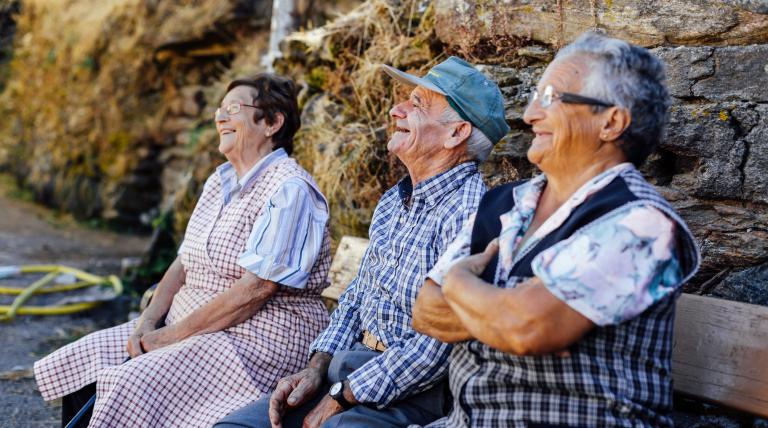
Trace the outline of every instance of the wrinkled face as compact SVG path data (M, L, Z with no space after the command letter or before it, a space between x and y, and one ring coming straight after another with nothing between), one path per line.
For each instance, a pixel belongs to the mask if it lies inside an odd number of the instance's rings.
M390 115L395 121L395 131L391 136L387 146L388 150L397 156L407 165L409 160L418 159L443 149L443 142L451 136L452 128L437 121L448 104L446 98L442 95L419 86L417 86L411 93L408 99L394 106L390 111Z
M266 140L265 134L266 124L264 118L254 122L254 113L258 113L257 108L242 106L240 112L231 115L226 112L224 107L233 103L239 103L253 106L256 96L255 89L248 86L237 86L225 95L221 103L219 113L215 118L217 130L220 138L219 145L219 151L226 156L239 156L248 144L255 145L264 144Z
M535 136L527 153L528 159L545 172L568 167L569 163L588 159L600 146L599 135L601 124L601 116L592 112L590 105L566 104L557 100L544 110L536 100L525 109L524 120L527 124L532 125ZM541 93L547 85L552 85L557 93L569 92L577 94L581 91L584 79L589 75L587 59L575 55L552 62L547 68L538 84L538 89Z

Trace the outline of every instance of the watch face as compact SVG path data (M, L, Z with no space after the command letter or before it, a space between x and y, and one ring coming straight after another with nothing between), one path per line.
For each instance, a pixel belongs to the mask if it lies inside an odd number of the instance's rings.
M341 391L343 387L343 386L342 382L338 382L334 384L333 384L330 389L330 395L334 396L339 394Z

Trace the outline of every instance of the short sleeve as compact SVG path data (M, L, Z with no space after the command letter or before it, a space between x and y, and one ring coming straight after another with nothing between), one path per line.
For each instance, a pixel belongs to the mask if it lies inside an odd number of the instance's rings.
M533 272L555 296L598 325L603 326L617 324L633 318L674 291L680 285L682 273L674 253L675 247L675 223L655 207L643 205L634 205L603 217L569 238L545 250L535 257L531 264Z
M471 251L471 236L476 214L470 215L462 228L451 243L447 247L444 253L440 256L438 260L429 272L427 276L439 285L443 285L444 277L453 265L461 259L470 255Z
M326 201L320 193L307 182L299 178L293 178L288 180L272 195L263 213L256 219L244 251L239 260L239 265L261 278L294 288L303 289L322 247L328 218L328 209Z

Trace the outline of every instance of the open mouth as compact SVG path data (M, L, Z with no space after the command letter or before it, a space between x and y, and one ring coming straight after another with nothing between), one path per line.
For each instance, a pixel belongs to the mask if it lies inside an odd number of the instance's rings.
M410 131L408 129L400 127L396 127L395 130L395 132L410 133Z
M223 135L234 134L235 132L235 131L230 129L222 129L219 133L221 134L219 135Z

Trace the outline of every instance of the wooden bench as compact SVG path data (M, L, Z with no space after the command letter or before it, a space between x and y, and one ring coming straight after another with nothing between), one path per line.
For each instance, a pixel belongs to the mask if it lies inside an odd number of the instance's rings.
M675 391L683 395L712 402L768 418L768 307L754 305L695 295L683 294L678 301L677 306L673 352L673 375ZM321 293L330 311L334 308L339 297L356 275L368 244L367 239L346 236L341 239L329 272L330 286ZM153 288L147 291L142 301L142 311L151 297Z
M684 395L716 403L739 410L762 416L768 416L768 307L754 305L695 295L683 294L678 301L677 306L673 352L673 375L675 391ZM329 280L331 284L322 294L328 301L335 302L357 273L368 244L366 238L342 237L330 269Z

